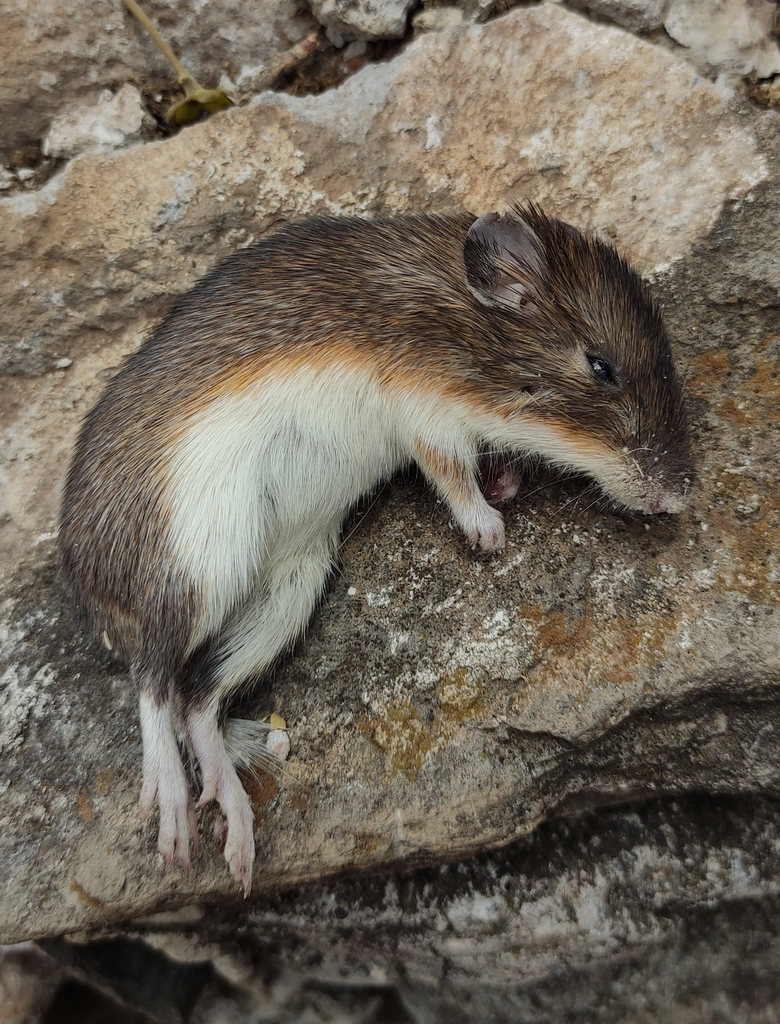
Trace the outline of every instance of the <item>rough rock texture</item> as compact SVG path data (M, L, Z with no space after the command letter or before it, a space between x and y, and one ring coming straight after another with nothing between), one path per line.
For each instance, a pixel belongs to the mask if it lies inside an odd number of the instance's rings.
M56 962L36 948L33 944L22 944L12 949L0 950L0 1024L33 1024L38 1021L51 1003L57 990L64 980L64 972Z
M585 11L593 15L615 23L633 32L649 32L662 27L669 0L571 0L570 6Z
M3 31L0 37L0 125L0 163L34 161L40 143L53 118L86 103L93 104L102 90L130 81L147 86L175 83L175 75L157 48L119 0L63 0L9 0L3 7ZM188 69L207 84L214 84L225 69L237 78L243 69L267 64L276 53L302 38L314 25L311 15L302 10L298 0L255 0L249 5L241 0L220 0L220 4L172 0L161 3L143 1L143 5Z
M773 31L778 6L768 0L629 0L569 0L569 5L601 19L616 23L633 32L649 33L664 28L672 40L686 48L689 59L706 75L733 77L754 74L759 78L770 78L780 72L780 51Z
M747 75L753 72L761 79L780 73L780 51L776 40L772 34L777 5L766 0L715 0L709 3L702 3L698 0L671 0L664 21L664 27L674 40L689 49L692 59L706 73L712 72L735 75Z
M406 33L408 12L415 4L415 0L325 0L312 0L312 9L316 18L328 31L329 37L338 45L343 45L345 40L357 39L372 40L401 37Z
M770 1024L776 1020L780 984L775 967L780 948L780 804L761 798L713 798L700 795L570 816L542 826L531 836L474 860L416 872L349 879L268 896L245 908L188 907L178 912L158 914L99 937L46 941L46 950L81 981L165 1023L220 1024L258 1019L279 1024L338 1020L344 1024L541 1024L560 1021L692 1024ZM32 962L29 970L52 977L52 961Z
M777 115L755 112L666 51L549 5L420 38L390 63L367 68L331 94L308 98L268 95L159 143L78 156L41 190L0 200L0 297L3 307L1 431L0 762L0 942L115 926L128 918L215 899L226 909L210 916L189 909L189 929L221 956L229 929L272 936L280 972L300 967L294 950L302 932L313 957L346 934L332 923L314 935L316 901L355 913L376 986L398 985L414 1021L452 1018L470 990L478 1003L466 1020L535 1020L534 1000L595 1021L609 993L633 992L683 1022L705 1019L686 998L699 964L733 1020L771 1021L778 835L777 807L750 794L777 795L780 788L778 486L780 176ZM700 475L690 509L679 518L615 516L586 482L529 474L521 497L507 509L508 548L490 560L471 554L435 499L413 475L394 480L347 524L342 563L305 640L244 711L255 715L275 709L291 723L293 750L286 778L248 780L258 823L257 910L238 920L234 892L214 840L189 875L162 868L151 829L137 823L140 746L134 693L124 668L79 635L59 586L52 534L61 481L77 424L108 375L166 306L222 255L284 220L319 209L366 214L414 209L490 209L524 195L618 242L655 281L687 380ZM512 852L454 870L474 885L457 888L436 867L395 902L420 923L386 950L370 920L404 922L384 881L263 904L266 896L345 873L402 871L464 857L522 838ZM534 828L560 813L663 791L744 795L696 815L694 799L648 813L604 812L581 826L593 837L562 846L548 825L533 870ZM743 1010L739 985L716 987L731 965L752 955L767 999ZM591 1009L571 1003L588 970L594 994ZM658 993L653 968L673 979L674 1004ZM322 966L322 985L343 967L336 955ZM200 828L209 837L213 812L205 811ZM171 930L160 917L143 932Z
M42 152L45 156L60 157L71 157L86 150L98 148L116 148L139 140L143 129L151 120L143 105L140 91L127 83L114 96L109 89L100 94L96 103L83 106L55 118L41 145Z
M260 893L340 871L451 858L527 833L572 793L586 802L650 789L777 790L780 780L778 741L777 520L776 332L777 281L739 257L759 237L769 249L778 230L776 192L765 186L751 203L731 204L713 237L664 282L670 323L683 348L693 403L701 477L690 512L673 520L614 517L575 481L563 487L530 479L526 496L507 510L509 547L490 561L471 555L435 500L416 482L395 481L349 532L342 567L300 653L282 668L253 710L278 709L294 726L291 776L281 787L264 778L254 788L261 865L255 884ZM209 843L205 858L189 876L162 869L151 832L136 823L139 750L134 694L124 671L95 645L84 647L60 595L47 540L8 587L3 742L3 939L11 939L119 920L162 905L233 892L217 850Z
M636 809L591 813L551 824L503 851L444 868L374 880L347 881L265 900L236 918L203 908L199 922L150 921L138 930L150 944L184 962L209 957L223 974L248 989L264 965L267 979L278 979L282 972L300 977L310 988L352 986L375 991L384 983L397 987L411 1021L429 1024L522 1024L563 1019L636 1022L726 1020L730 1022L772 1020L780 994L773 965L780 949L776 916L780 903L780 809L776 803L752 799L746 804L702 797L653 803ZM730 950L742 950L743 963L732 961ZM752 811L747 833L743 814ZM236 942L236 924L244 938Z
M16 374L4 384L4 449L0 456L0 474L6 477L5 509L0 509L0 545L12 558L52 525L58 498L56 486L78 422L98 391L100 370L116 365L166 306L219 258L286 219L317 211L366 214L419 209L485 211L513 198L531 196L573 222L600 231L628 250L643 270L677 259L712 225L728 196L745 193L766 175L766 159L756 142L755 127L722 88L692 77L689 65L618 30L595 26L555 6L513 12L491 24L423 36L392 63L367 67L333 93L303 98L268 93L251 108L235 109L160 143L77 157L39 192L0 199L0 299L4 312L0 372ZM56 416L56 433L44 425Z

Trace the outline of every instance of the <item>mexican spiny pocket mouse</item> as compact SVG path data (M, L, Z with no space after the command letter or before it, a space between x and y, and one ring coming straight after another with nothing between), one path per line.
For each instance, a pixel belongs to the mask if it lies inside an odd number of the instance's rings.
M378 220L319 217L292 224L227 258L183 297L114 378L81 427L63 495L60 541L65 578L84 619L127 661L139 690L143 747L142 816L159 806L158 846L165 859L188 865L191 847L199 846L194 809L176 738L180 722L203 778L199 806L216 798L226 819L225 859L247 895L255 853L251 805L228 753L220 717L231 698L258 678L304 630L332 567L345 514L359 497L403 466L415 460L473 546L492 552L504 544L503 518L480 490L478 471L482 453L536 454L554 465L590 475L616 506L645 513L681 512L693 477L682 389L659 311L641 280L613 248L525 204L500 215L408 216ZM489 497L495 501L517 490L509 469L491 482Z

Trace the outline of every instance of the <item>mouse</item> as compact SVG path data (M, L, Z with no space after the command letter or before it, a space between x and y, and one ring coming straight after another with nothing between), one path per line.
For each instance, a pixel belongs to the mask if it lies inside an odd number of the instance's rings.
M591 478L615 509L649 515L681 513L695 479L683 389L659 307L639 275L614 247L526 203L516 203L503 212L401 215L375 219L317 216L288 224L225 259L176 302L151 335L126 360L81 425L64 486L58 543L65 582L84 623L125 661L138 690L142 745L141 818L159 810L157 846L165 861L189 867L191 854L200 850L196 812L177 739L182 733L199 766L199 808L216 799L225 821L224 860L246 897L251 891L255 850L253 813L227 737L226 708L258 681L303 633L333 568L344 518L358 499L405 466L416 462L473 548L492 554L506 542L503 517L496 505L517 493L517 460L530 457Z

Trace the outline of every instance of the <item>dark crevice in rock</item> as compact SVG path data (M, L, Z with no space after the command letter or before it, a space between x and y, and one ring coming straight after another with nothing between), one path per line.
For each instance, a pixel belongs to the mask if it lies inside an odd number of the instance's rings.
M126 924L124 937L71 946L66 939L47 944L59 960L138 1010L151 1007L149 979L161 978L154 1019L179 1024L183 994L209 993L211 967L173 963L136 940L145 936L162 949L167 935L202 944L198 958L219 952L235 969L270 989L291 970L299 982L285 1011L279 1006L277 1020L290 1023L319 993L364 1008L366 1021L403 1021L474 1024L540 1024L553 1019L598 1024L625 1021L734 1021L763 1024L780 998L780 981L773 967L780 949L780 803L754 796L720 797L702 793L570 815L540 826L534 833L500 850L446 866L382 876L358 875L323 885L296 888L237 907L202 907L193 924L162 919ZM246 993L222 980L222 997L249 1012ZM587 916L594 902L602 909L592 931ZM378 988L370 974L380 968L387 980ZM723 1017L709 1015L715 1006L723 1008Z

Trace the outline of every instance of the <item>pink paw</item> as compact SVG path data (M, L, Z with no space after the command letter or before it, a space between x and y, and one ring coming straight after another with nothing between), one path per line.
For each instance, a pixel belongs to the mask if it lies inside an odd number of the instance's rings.
M466 526L466 533L473 547L479 547L482 551L491 552L501 549L505 543L505 529L502 515L485 503L484 507L478 511L474 519Z
M167 864L179 863L186 871L191 867L190 850L197 856L201 853L201 844L197 829L195 810L191 801L188 788L182 772L181 779L172 778L163 779L161 784L155 785L145 781L141 797L141 820L145 821L151 812L156 798L159 806L158 849Z
M479 477L480 487L486 500L492 504L496 504L512 498L517 494L521 480L520 472L515 465L504 461L494 456L481 456L479 470Z
M254 828L254 817L248 797L233 767L226 764L222 776L204 777L204 789L197 806L202 807L212 799L216 799L221 811L214 822L214 836L220 842L224 842L224 856L232 876L242 887L245 899L250 894L252 885L252 870L255 857Z

